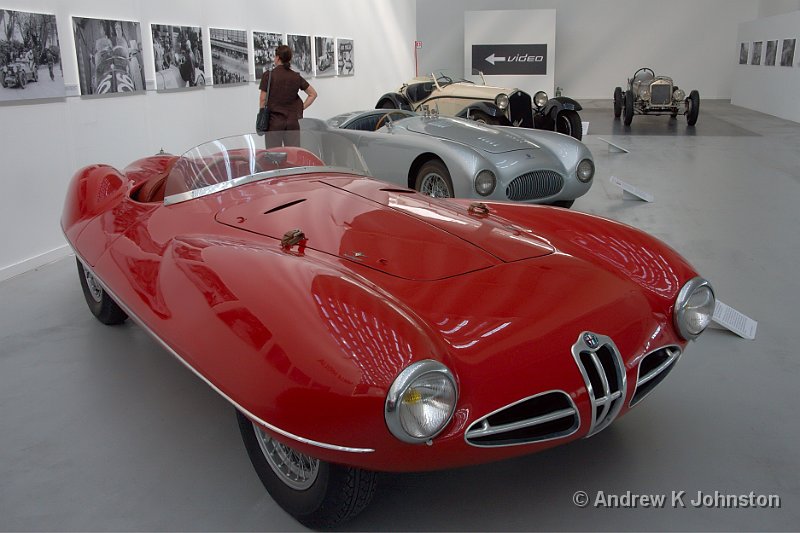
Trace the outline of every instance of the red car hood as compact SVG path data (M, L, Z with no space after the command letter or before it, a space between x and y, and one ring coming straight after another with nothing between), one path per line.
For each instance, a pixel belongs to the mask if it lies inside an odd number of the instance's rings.
M279 240L289 230L301 229L307 237L307 247L373 268L390 275L412 280L429 280L442 279L489 268L496 265L549 255L555 250L530 230L503 220L490 220L469 213L466 207L424 198L410 190L398 189L381 182L359 178L331 178L319 180L300 180L252 185L269 190L270 195L261 190L237 204L220 210L215 217L219 223Z

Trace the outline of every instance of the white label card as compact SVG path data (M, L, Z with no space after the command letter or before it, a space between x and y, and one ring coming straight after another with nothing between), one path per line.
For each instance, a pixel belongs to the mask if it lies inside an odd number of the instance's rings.
M582 121L582 136L584 136L588 135L590 122L586 121Z
M615 185L621 188L624 192L628 192L638 198L647 202L654 202L654 197L652 194L642 190L622 180L615 176L610 176L610 182Z
M754 320L725 304L721 300L716 300L716 304L713 316L713 321L738 335L743 338L750 340L754 340L756 334L758 323Z

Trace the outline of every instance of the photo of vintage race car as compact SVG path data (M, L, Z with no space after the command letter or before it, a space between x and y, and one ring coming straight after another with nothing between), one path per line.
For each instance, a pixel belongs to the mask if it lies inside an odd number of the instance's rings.
M666 76L656 76L652 69L645 67L637 70L633 77L628 79L628 83L625 91L620 87L615 88L613 97L614 115L616 119L623 115L623 121L626 126L630 125L634 115L669 115L675 119L680 112L685 115L689 126L695 125L698 118L700 102L699 92L695 90L690 91L689 95L673 83L673 79Z
M38 81L38 70L32 60L30 61L23 57L19 57L15 61L3 66L0 70L0 75L2 78L2 84L4 88L17 87L24 89L27 83Z
M441 115L466 118L492 125L505 125L554 131L582 139L582 123L578 112L583 108L573 99L562 96L551 98L543 91L536 92L533 96L517 88L506 88L487 85L483 76L480 84L464 79L446 71L439 71L426 76L417 77L404 84L396 91L385 94L379 98L375 108L421 111L427 108Z
M438 197L474 198L481 200L526 202L570 207L577 198L587 193L592 185L595 167L591 152L583 143L571 137L546 131L485 125L461 118L419 115L410 111L378 109L339 115L326 121L329 127L341 129L346 136L357 145L373 177ZM312 128L311 119L303 119L303 127Z
M129 317L234 407L247 453L269 494L286 511L310 527L330 527L356 516L369 502L376 488L376 472L423 471L472 465L529 454L597 434L640 403L672 371L687 345L709 325L715 304L713 288L672 248L640 230L606 219L555 207L434 198L368 177L358 149L338 132L302 131L299 146L282 146L275 133L218 139L193 148L180 157L162 154L139 159L120 171L105 164L78 169L68 186L60 225L76 256L79 281L89 310L104 324L120 324Z

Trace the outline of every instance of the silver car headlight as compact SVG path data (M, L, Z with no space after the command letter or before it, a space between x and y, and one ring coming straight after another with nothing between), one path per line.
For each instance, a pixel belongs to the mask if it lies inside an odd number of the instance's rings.
M493 193L496 186L496 178L494 173L488 170L481 170L478 174L475 180L475 191L482 196L487 196Z
M588 183L592 179L595 172L595 167L593 161L589 159L584 159L580 161L577 167L577 177L580 181L584 183Z
M547 102L549 98L546 92L542 91L539 91L534 94L533 100L534 104L537 108L543 107Z
M412 443L421 443L430 440L444 429L451 419L455 410L458 395L455 380L449 369L440 362L432 360L423 360L412 364L403 370L394 381L387 395L384 414L387 425L392 434L401 441Z
M673 101L680 102L682 102L685 98L685 93L684 91L680 89L676 89L673 93Z
M682 338L686 340L692 340L698 337L711 322L715 306L715 297L713 289L708 281L700 277L695 277L686 283L681 289L676 300L673 315L674 324Z
M641 87L639 90L639 95L641 99L645 100L649 100L650 96L650 91L649 87Z
M509 97L505 94L501 93L496 96L495 101L495 105L501 110L506 110L509 105Z

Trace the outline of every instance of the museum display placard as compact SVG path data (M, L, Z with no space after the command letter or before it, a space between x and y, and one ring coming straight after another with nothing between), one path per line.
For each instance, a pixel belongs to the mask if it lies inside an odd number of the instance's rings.
M292 69L296 71L304 77L309 77L313 75L313 65L312 40L309 35L287 34L287 45L291 48L293 55L291 63Z
M335 42L333 37L314 36L314 58L315 72L317 77L327 77L336 75L335 50Z
M134 93L145 91L142 57L142 36L139 22L110 19L102 19L78 17L72 19L81 95Z
M0 9L0 101L26 100L64 97L66 93L64 83L62 61L55 15Z
M337 71L339 76L350 76L354 75L354 41L351 39L337 38Z
M215 28L209 28L212 62L213 85L220 86L245 83L249 81L249 56L247 44L246 31L242 30Z
M273 64L275 57L275 51L277 47L285 43L285 41L282 33L253 31L255 74L256 80L260 80L264 72Z
M156 90L184 89L191 87L204 87L206 79L203 52L202 28L192 26L179 26L152 24L151 29L156 77Z

